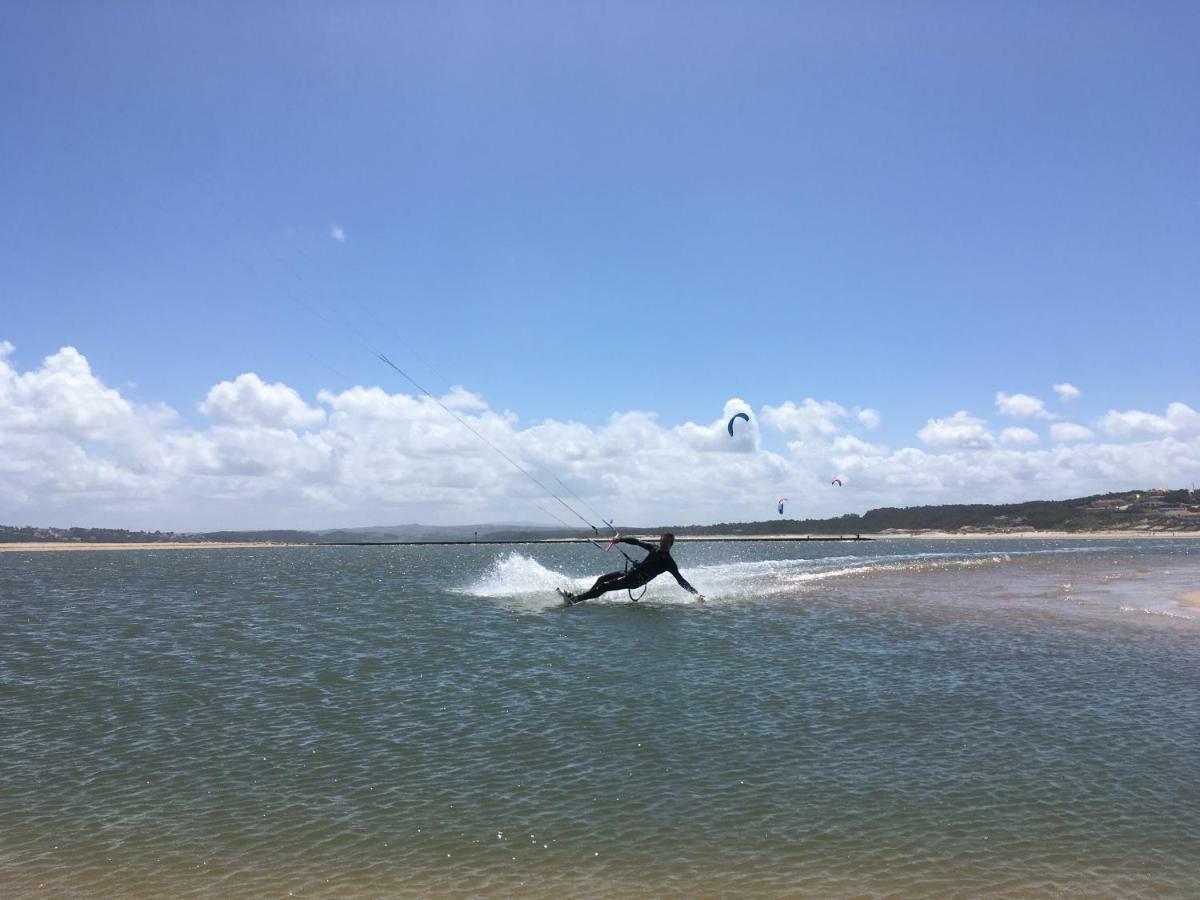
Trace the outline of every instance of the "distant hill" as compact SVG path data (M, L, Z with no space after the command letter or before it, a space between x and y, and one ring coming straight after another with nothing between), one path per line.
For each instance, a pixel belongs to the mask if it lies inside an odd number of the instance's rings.
M375 526L319 531L317 539L322 542L350 542L423 541L496 540L498 534L518 533L543 537L553 533L562 532L561 528L528 523L497 523L455 526L430 526L415 523L395 526Z
M319 543L319 536L312 532L297 530L275 530L247 531L223 531L194 534L190 536L192 540L235 543L244 542L298 543Z
M962 504L878 509L826 519L785 519L705 525L641 527L617 525L622 533L651 534L669 530L681 536L815 534L875 534L941 531L987 534L1034 530L1043 531L1148 530L1167 533L1200 530L1200 496L1188 490L1146 489L1063 500L1002 504ZM492 524L456 526L427 526L416 524L313 531L290 530L226 531L195 533L129 531L121 529L0 526L0 542L27 542L141 543L150 542L233 542L318 543L430 541L508 541L595 537L590 531L522 523Z

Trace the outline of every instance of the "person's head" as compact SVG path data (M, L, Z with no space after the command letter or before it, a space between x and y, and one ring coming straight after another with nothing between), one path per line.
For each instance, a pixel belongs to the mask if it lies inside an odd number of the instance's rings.
M675 536L669 532L665 532L660 535L660 544L659 549L665 552L668 552L675 541Z

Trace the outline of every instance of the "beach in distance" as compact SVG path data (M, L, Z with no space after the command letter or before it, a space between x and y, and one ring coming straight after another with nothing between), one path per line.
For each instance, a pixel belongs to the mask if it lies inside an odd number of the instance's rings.
M0 880L6 896L480 896L1030 897L1194 896L1200 892L1200 807L1194 790L1200 731L1200 543L1096 534L1087 538L884 539L858 542L693 542L675 548L681 570L709 599L703 604L663 577L635 605L624 592L563 609L554 588L581 589L613 564L613 555L579 544L408 546L191 546L188 553L10 552L0 562L0 715L12 726L0 730Z

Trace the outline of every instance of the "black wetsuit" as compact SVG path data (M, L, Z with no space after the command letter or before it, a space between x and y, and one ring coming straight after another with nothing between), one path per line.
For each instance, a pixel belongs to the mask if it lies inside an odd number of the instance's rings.
M633 590L641 587L665 572L670 572L682 588L694 594L699 593L680 573L675 562L668 552L660 550L657 546L632 538L620 538L619 542L633 545L649 551L645 558L631 567L628 571L608 573L600 577L589 590L571 598L571 602L577 602L598 597L607 592L617 590Z

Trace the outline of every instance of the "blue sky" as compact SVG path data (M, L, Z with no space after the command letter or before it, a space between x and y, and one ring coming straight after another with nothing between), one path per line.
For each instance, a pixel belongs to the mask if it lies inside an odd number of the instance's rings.
M358 385L410 391L367 353L341 321L344 317L437 394L459 384L528 427L548 419L602 429L615 413L651 412L664 427L717 421L732 397L757 410L810 399L879 411L871 441L900 451L932 420L968 412L996 434L1011 422L996 407L996 392L1036 396L1064 420L1050 385L1068 381L1082 390L1068 417L1092 429L1111 410L1164 416L1170 402L1197 405L1197 366L1187 336L1197 333L1200 278L1200 9L1189 3L952 4L325 4L7 3L0 5L0 197L0 332L13 373L34 373L62 347L76 347L98 380L134 405L171 407L179 430L211 427L201 407L213 386L246 373L291 388L308 406ZM14 512L105 517L123 507L61 501L49 493L8 498ZM755 447L786 457L793 432L762 430ZM899 485L859 501L931 498ZM943 483L938 499L973 499L971 483ZM1042 448L1051 444L1047 417L1036 416ZM172 512L166 499L145 518Z

